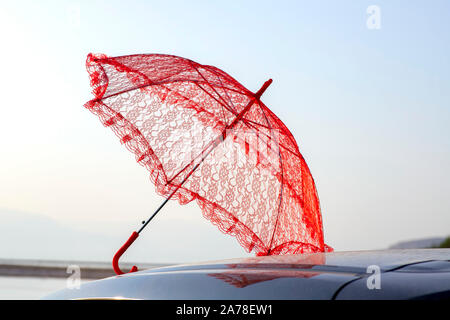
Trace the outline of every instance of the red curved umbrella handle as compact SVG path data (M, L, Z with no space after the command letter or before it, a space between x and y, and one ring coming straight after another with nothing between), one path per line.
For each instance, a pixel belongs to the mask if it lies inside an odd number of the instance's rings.
M112 263L114 271L117 275L120 275L125 273L120 269L119 264L119 259L128 248L136 239L139 235L139 233L134 231L130 237L116 253L113 258ZM138 268L134 265L129 272L129 273L138 271Z

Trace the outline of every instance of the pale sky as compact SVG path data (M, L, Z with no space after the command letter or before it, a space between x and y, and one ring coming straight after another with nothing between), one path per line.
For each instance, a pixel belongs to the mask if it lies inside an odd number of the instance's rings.
M24 212L53 219L59 223L89 232L118 237L105 254L99 253L99 259L106 257L164 200L157 196L145 170L139 166L110 130L103 127L95 116L82 107L92 97L84 61L89 52L104 53L111 56L141 53L164 53L178 55L223 69L248 88L255 91L269 78L275 80L263 97L265 104L274 111L294 135L315 179L321 204L326 242L338 251L384 248L400 240L450 235L450 60L450 6L449 1L419 1L148 1L20 1L0 2L1 58L0 195L0 212ZM223 235L205 220L196 204L182 207L173 201L151 224L135 245L141 248L132 257L140 261L196 260L206 260L246 255L233 238ZM377 5L380 10L380 29L369 29L367 7ZM156 240L159 244L158 256L143 257ZM8 251L0 251L0 257L8 258L5 254L26 243L11 243ZM57 259L61 256L53 255L41 248L34 250L43 256ZM67 253L69 257L87 259L90 248L85 248L86 256ZM64 240L54 238L54 246L62 246ZM7 227L9 216L5 215L3 227ZM25 251L15 256L27 258ZM57 237L47 232L43 237Z

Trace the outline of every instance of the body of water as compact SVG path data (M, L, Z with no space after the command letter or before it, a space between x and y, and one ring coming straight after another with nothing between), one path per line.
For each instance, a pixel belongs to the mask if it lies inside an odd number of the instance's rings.
M112 269L110 262L72 261L36 260L6 259L0 259L0 300L29 300L40 299L53 292L87 282L108 277L115 275ZM167 266L167 264L156 263L152 264L146 263L139 263L138 265L143 269L149 269L157 267ZM130 269L133 263L122 263L121 267L125 269ZM78 273L78 283L74 283L76 270Z
M31 300L40 299L53 292L67 287L67 279L59 278L49 278L27 277L22 277L0 276L0 300Z

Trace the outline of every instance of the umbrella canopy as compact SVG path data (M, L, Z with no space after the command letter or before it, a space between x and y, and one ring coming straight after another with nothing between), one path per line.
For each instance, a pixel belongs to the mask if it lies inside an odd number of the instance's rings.
M128 149L135 155L137 162L147 169L158 193L166 198L177 199L181 205L196 200L204 216L223 232L234 236L247 251L263 255L328 251L332 249L324 244L322 220L318 196L313 178L292 134L282 122L259 98L272 80L270 80L256 93L251 92L229 75L217 68L172 55L147 54L111 57L100 54L89 54L87 58L87 68L95 97L84 106L99 117L104 126L110 127Z

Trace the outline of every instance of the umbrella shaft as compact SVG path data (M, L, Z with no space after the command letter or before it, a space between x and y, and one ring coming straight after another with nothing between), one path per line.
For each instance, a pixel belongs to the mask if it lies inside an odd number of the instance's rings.
M202 158L200 162L194 166L194 167L178 186L176 188L169 196L152 215L141 227L138 231L139 234L147 225L156 215L167 203L173 196L178 190L187 180L192 174L200 165L205 159L214 149L217 145L216 143Z
M141 227L137 232L140 233L147 225L156 215L164 206L170 199L173 195L178 189L178 188L160 205L160 206L152 215Z
M212 150L212 148L207 154L206 156L202 158L202 161L195 166L192 170L176 188L169 196L169 197L164 200L164 201L160 206L152 215L141 227L138 231L139 234L147 225L156 215L167 203L173 196L184 183L190 176L198 167L204 159Z

